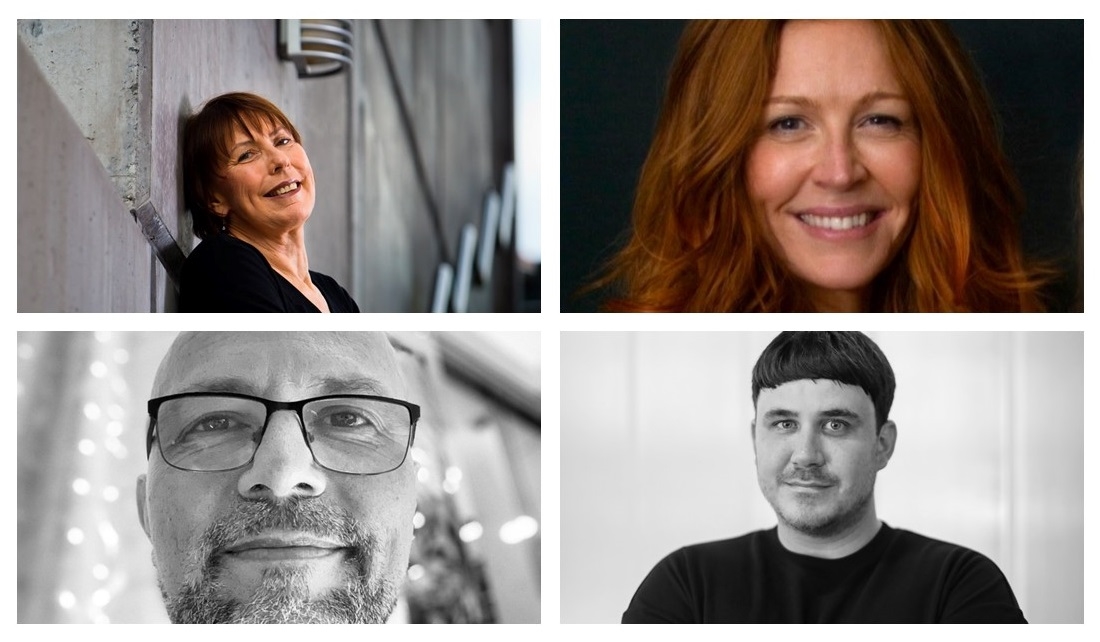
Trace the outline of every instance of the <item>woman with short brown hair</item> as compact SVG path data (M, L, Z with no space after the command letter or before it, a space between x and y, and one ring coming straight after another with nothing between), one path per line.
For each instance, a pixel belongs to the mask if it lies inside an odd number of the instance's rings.
M358 307L346 291L331 277L309 270L304 239L304 225L313 211L315 199L314 175L299 134L288 118L272 102L251 93L228 93L212 99L185 122L182 150L185 200L192 217L195 234L203 240L189 255L182 270L180 289L180 310L186 312L359 312Z

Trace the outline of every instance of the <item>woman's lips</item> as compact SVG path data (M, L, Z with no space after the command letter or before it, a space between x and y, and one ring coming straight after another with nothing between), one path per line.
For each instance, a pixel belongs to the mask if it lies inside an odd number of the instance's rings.
M828 240L843 240L858 239L869 236L884 213L884 210L875 208L845 208L844 210L826 211L821 210L798 212L794 217L800 222L800 226L813 237Z
M265 197L277 197L290 195L296 193L301 187L301 181L287 181L280 184L272 190L265 194Z
M800 220L808 225L819 228L839 231L863 227L867 225L872 221L875 214L874 212L866 212L853 216L846 216L840 217L836 216L828 217L805 214L799 216Z

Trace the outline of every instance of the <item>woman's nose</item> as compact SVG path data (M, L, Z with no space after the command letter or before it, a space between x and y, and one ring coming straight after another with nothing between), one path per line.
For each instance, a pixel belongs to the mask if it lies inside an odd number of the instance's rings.
M269 154L272 167L271 171L274 174L290 165L289 156L281 149L277 147Z
M849 134L828 135L822 140L813 171L813 179L820 186L836 190L845 190L865 179L868 173L861 159L859 151Z

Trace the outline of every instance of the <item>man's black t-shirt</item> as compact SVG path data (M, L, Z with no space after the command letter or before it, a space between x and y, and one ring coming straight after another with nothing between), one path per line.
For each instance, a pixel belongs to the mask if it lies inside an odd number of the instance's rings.
M750 533L741 537L682 548L660 561L638 588L622 618L622 623L832 623L855 622L900 623L1027 623L1005 577L991 560L972 550L884 525L870 543L854 554L838 559L825 559L788 552L779 541L776 528Z

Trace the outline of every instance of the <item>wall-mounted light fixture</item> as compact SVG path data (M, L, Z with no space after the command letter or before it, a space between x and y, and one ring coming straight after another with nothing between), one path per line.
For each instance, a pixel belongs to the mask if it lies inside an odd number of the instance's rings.
M278 27L280 58L294 62L297 69L299 78L328 76L339 73L352 65L353 43L352 24L347 20L316 20L280 19Z

